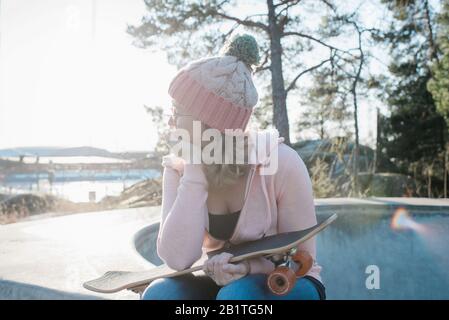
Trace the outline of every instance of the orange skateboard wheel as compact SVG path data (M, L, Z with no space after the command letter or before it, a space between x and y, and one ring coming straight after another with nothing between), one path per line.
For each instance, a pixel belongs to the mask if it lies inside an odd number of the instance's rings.
M278 266L274 271L270 273L267 279L267 285L271 292L277 295L283 295L287 294L291 291L294 286L296 282L296 275L294 271L290 268L286 266Z
M296 276L301 277L305 275L311 268L313 264L313 259L310 254L306 251L298 251L292 258L292 259L298 266L298 268L296 272Z

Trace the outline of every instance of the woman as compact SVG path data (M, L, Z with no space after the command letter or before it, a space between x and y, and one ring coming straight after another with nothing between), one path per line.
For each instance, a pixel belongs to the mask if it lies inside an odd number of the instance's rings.
M177 270L188 268L206 252L231 244L254 240L273 234L305 229L316 224L316 219L311 182L305 164L297 153L278 138L277 131L259 132L252 136L247 131L239 137L244 137L243 149L234 141L231 150L224 150L224 154L232 154L233 163L194 163L175 156L164 157L162 216L157 242L157 254L171 268ZM235 35L226 43L219 56L196 60L180 70L170 84L169 93L173 100L173 115L170 120L170 125L188 132L190 137L194 136L194 121L199 121L202 132L210 128L219 130L222 140L216 140L214 145L225 148L226 129L245 130L253 107L258 103L258 95L252 80L252 67L259 62L258 47L252 35ZM324 299L325 295L320 276L321 267L315 262L306 277L300 278L291 292L284 296L276 296L269 291L266 285L266 277L275 267L275 262L263 257L250 259L237 264L229 263L230 254L224 253L206 260L202 275L192 274L175 278L156 280L150 284L143 294L142 299ZM306 250L315 259L315 240L311 239L297 246L301 250ZM204 150L205 144L190 138L189 145ZM237 163L235 153L243 151L244 162ZM254 164L250 160L253 153L266 155L258 158ZM267 167L277 169L270 173ZM272 145L266 141L276 141Z

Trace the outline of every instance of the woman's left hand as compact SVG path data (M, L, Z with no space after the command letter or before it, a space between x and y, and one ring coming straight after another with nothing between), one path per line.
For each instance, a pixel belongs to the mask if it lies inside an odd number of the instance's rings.
M242 262L237 264L229 263L229 261L233 255L225 252L220 254L216 255L209 259L205 262L203 267L203 271L213 279L217 285L224 286L247 275L249 272L249 266L247 262Z

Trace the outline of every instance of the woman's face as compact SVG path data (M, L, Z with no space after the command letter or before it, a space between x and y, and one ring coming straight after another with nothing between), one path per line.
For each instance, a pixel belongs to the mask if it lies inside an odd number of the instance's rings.
M172 115L170 118L168 123L171 128L181 129L186 130L189 134L190 138L190 142L192 142L193 136L193 129L194 121L200 121L195 119L192 115L188 113L183 106L179 104L173 99L172 102ZM200 122L201 126L201 134L205 130L205 126Z
M189 130L190 131L193 127L193 121L194 119L192 115L185 111L185 109L174 100L172 100L172 114L168 122L169 126L174 128L181 129Z

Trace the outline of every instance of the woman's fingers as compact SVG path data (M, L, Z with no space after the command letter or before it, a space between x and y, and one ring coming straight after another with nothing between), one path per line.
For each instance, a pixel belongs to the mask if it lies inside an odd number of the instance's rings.
M213 270L214 274L217 278L217 279L221 278L222 268L222 261L221 263L222 257L217 256L217 257L214 262L214 268Z
M203 271L207 274L209 275L214 273L214 271L216 260L217 260L215 256L205 261L203 267Z
M233 274L245 274L246 272L246 268L244 264L242 263L238 263L240 264L225 264L223 267L223 271Z
M223 273L223 285L224 285L232 281L234 277L233 274L227 273Z
M246 268L243 263L235 264L229 263L229 262L233 255L228 253L221 253L205 261L203 268L203 271L207 274L219 285L225 285L230 282L237 277L239 278L246 273Z
M219 258L219 260L222 265L227 264L232 257L232 254L226 253L222 253Z
M207 274L209 274L211 270L210 265L210 260L206 260L203 265L203 271Z

